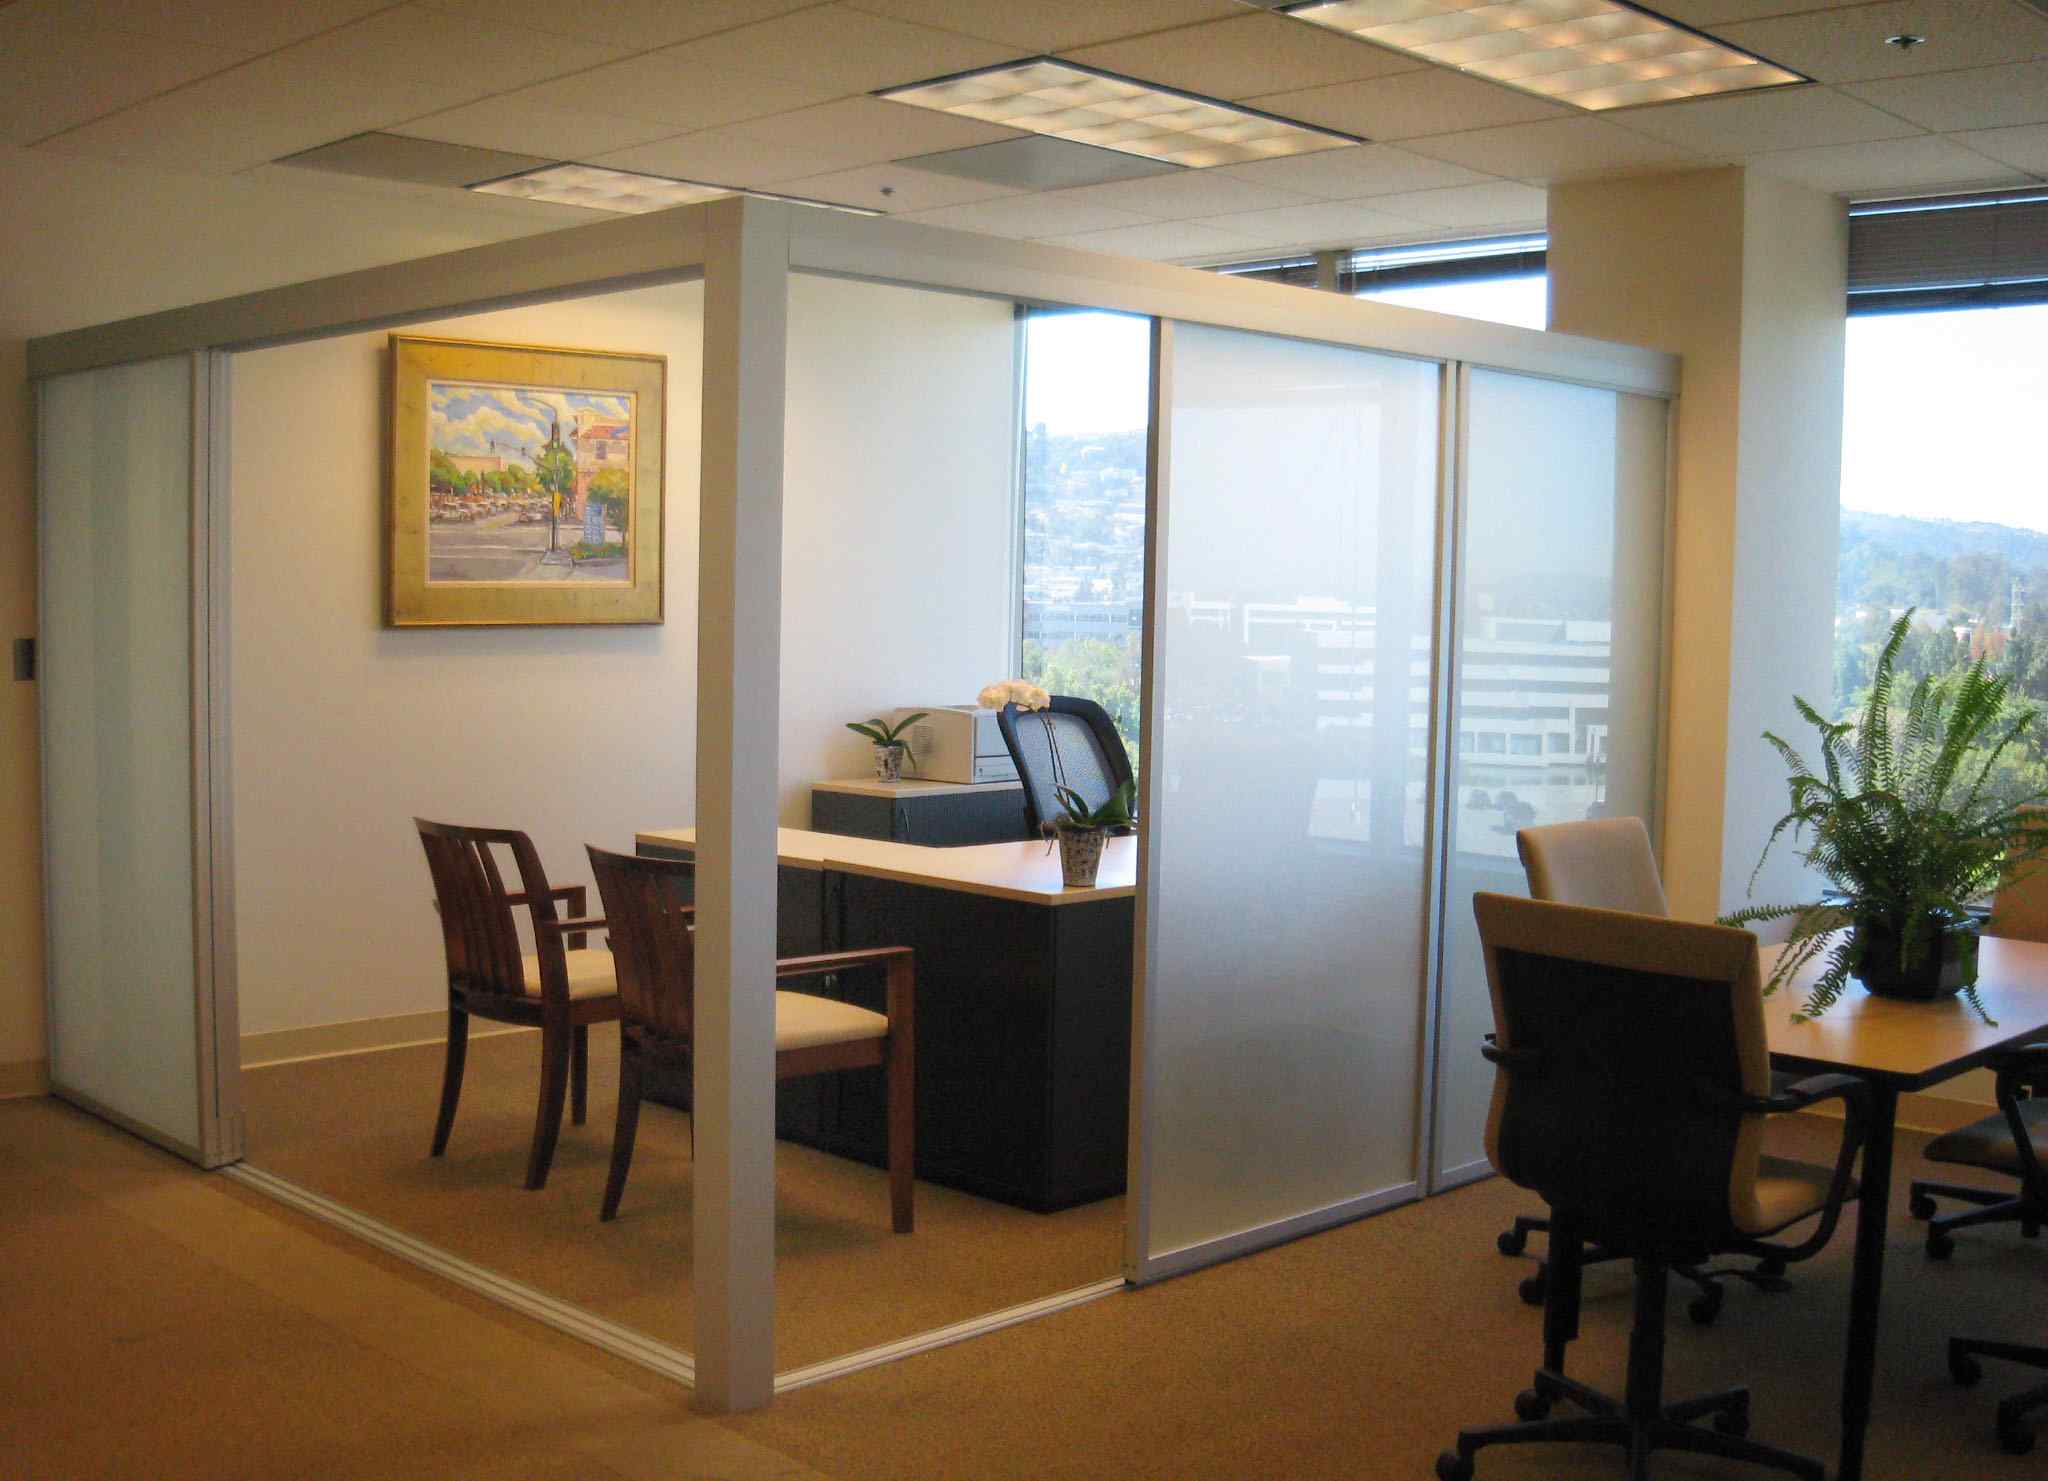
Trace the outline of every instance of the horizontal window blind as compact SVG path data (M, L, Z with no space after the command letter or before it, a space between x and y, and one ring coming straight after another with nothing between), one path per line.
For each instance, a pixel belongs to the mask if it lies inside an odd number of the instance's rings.
M1851 208L1848 272L1849 307L1851 314L1920 311L2011 303L2048 302L2048 189L1873 204Z

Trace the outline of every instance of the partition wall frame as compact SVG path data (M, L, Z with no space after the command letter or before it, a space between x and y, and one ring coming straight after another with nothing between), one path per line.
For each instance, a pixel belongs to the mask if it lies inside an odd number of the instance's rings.
M1444 1034L1444 930L1459 697L1454 683L1468 431L1460 419L1473 369L1655 404L1662 415L1678 391L1678 361L1659 352L1471 321L1173 267L756 199L730 198L323 279L32 341L28 368L45 406L38 454L45 484L83 434L54 425L48 411L68 379L181 356L195 378L231 351L699 277L705 288L698 589L696 1160L694 1164L695 1402L713 1412L765 1405L774 1394L774 1011L771 995L734 986L772 981L775 961L783 478L791 275L801 273L1152 318L1155 328L1144 640L1146 671L1125 1278L1139 1285L1448 1186L1437 1103ZM1307 1102L1315 1133L1270 1145L1286 1123L1232 1100L1285 1082L1288 1040L1232 1030L1227 1011L1256 1011L1269 983L1192 982L1183 965L1202 951L1166 904L1237 887L1211 865L1234 850L1196 760L1251 734L1202 720L1256 715L1276 693L1312 693L1322 681L1280 685L1290 663L1335 674L1336 712L1304 723L1332 748L1394 766L1399 786L1352 777L1349 793L1280 743L1268 771L1306 811L1260 810L1277 869L1261 879L1273 901L1308 898L1289 1007L1317 1013L1348 970L1342 935L1400 934L1396 964L1374 978L1393 1029L1337 1033L1318 1072L1329 1085L1399 1067L1381 1102L1395 1113L1370 1147L1318 1144L1346 1119ZM1349 565L1288 575L1298 594L1334 569L1359 591L1332 620L1355 649L1312 635L1289 654L1196 665L1210 610L1200 595L1239 521L1215 448L1237 444L1312 451L1249 527L1272 536L1236 552L1247 563L1329 543ZM192 846L195 881L224 878L231 739L215 712L176 806L207 809ZM212 632L226 601L225 530L208 527L208 558L191 563L194 631ZM234 1024L233 973L216 970L164 988L190 1001L193 1021ZM216 962L233 962L233 916L194 887L185 901ZM213 370L193 413L194 445L224 446L225 381ZM192 1059L192 1097L232 1101L233 1054ZM1384 914L1366 897L1382 854L1400 858L1403 900ZM1366 649L1398 607L1403 626L1398 661ZM1224 616L1245 632L1274 603L1242 598ZM211 466L194 509L220 508L225 468ZM1266 1163L1288 1170L1278 1182L1242 1182L1231 1169ZM52 1007L73 989L53 948ZM1254 365L1267 378L1238 397L1232 377ZM45 772L70 740L45 729ZM66 924L54 893L46 921L54 946ZM201 645L220 667L207 682L225 684L231 654ZM1370 509L1353 496L1356 477L1381 487ZM1402 529L1399 561L1385 554L1388 520ZM1322 519L1342 525L1342 541L1321 541ZM1378 700L1360 699L1376 662ZM1246 1072L1215 1081L1216 1063Z

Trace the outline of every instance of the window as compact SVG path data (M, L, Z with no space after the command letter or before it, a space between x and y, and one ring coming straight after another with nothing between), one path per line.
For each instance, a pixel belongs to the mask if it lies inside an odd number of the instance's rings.
M1521 756L1535 756L1541 754L1541 736L1536 734L1514 734L1509 737L1509 754Z
M1477 737L1479 754L1505 754L1505 738L1503 734L1495 732L1480 732Z
M1151 354L1149 320L1112 312L1031 312L1024 317L1022 613L1022 676L1052 692L1093 699L1107 710L1137 765Z
M1547 737L1547 749L1549 753L1554 755L1569 754L1571 747L1571 737L1567 734L1559 732L1552 732Z

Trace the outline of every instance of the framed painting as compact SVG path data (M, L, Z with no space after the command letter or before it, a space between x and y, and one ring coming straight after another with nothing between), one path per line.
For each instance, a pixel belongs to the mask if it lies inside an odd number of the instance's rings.
M391 427L385 558L386 626L473 626L660 623L663 619L663 532L666 359L660 356L391 335Z

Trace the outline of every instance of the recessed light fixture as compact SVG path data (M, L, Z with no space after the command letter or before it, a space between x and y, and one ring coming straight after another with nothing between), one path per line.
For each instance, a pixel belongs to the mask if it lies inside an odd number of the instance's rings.
M1804 76L1617 0L1313 0L1280 8L1288 14L1432 62L1560 102L1593 111L1805 82Z
M1192 168L1243 163L1364 143L1358 137L1295 122L1278 116L1042 56L877 92L876 97Z
M572 163L560 163L469 186L477 192L633 214L645 213L732 195L741 195L863 215L883 214L872 209L774 193Z

